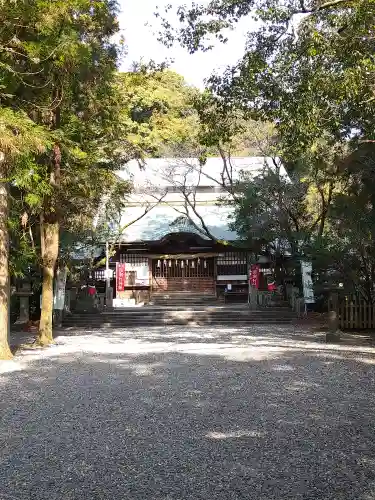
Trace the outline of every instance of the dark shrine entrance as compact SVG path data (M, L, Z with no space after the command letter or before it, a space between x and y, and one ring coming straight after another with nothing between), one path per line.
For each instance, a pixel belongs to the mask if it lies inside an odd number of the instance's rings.
M152 258L152 288L154 292L160 291L171 292L190 292L196 294L216 294L216 251L214 242L205 240L197 234L189 233L171 233L155 244L153 250L158 252Z

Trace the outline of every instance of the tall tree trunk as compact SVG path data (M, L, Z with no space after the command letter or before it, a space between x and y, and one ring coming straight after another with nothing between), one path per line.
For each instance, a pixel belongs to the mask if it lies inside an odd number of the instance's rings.
M47 212L42 213L40 218L41 248L43 273L42 300L40 324L39 328L38 343L41 345L50 345L53 341L53 309L54 287L53 288L54 274L59 252L59 219L57 213L56 201L48 200L47 208ZM53 162L50 174L50 185L55 189L55 197L60 187L61 165L61 150L59 145L55 144L53 151Z
M40 222L41 234L42 265L43 271L42 296L41 314L38 338L38 343L43 346L53 343L53 298L54 292L53 288L54 274L59 252L59 224L56 220L48 222L44 220L44 216L42 213Z
M3 181L7 175L5 163L0 162L0 359L12 359L12 354L9 347L9 298L10 281L9 274L9 245L8 222L8 188L7 183Z

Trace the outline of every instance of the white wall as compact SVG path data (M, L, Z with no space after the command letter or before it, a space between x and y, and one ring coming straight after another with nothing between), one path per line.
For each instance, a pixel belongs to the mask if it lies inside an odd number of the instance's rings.
M125 230L122 237L123 241L130 241L157 240L169 233L181 230L178 226L173 227L173 222L182 215L175 210L180 210L182 207L163 204L159 204L140 220L129 227ZM229 231L227 222L230 211L227 207L221 207L211 204L197 207L199 215L203 217L205 223L215 238L232 240L236 239L236 233ZM135 206L127 208L122 217L121 226L124 226L144 213L144 206ZM192 214L191 217L199 226L201 225L198 217Z

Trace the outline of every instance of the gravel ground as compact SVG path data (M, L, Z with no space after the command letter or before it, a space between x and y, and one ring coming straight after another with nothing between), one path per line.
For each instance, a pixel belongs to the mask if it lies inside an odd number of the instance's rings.
M317 335L288 327L262 327L221 329L168 327L125 331L75 332L59 335L56 345L44 350L29 350L19 353L13 361L0 364L0 500L124 499L128 500L243 499L265 500L280 499L375 500L375 383L375 348L370 345L325 345Z

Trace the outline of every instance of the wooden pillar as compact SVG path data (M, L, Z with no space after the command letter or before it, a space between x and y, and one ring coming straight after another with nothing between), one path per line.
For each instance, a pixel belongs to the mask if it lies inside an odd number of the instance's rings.
M217 299L218 297L218 291L217 286L218 282L217 277L218 276L217 271L217 256L215 256L214 259L214 267L213 272L214 276L215 288L215 295Z
M153 278L152 271L153 273L152 266L152 258L150 258L148 259L149 273L149 299L150 303L152 301L153 283Z

